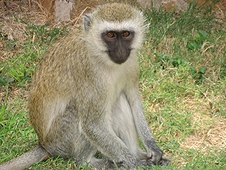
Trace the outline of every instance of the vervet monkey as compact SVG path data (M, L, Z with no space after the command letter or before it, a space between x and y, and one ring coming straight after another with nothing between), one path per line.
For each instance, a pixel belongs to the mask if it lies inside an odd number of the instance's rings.
M139 71L136 53L141 46L144 38L145 27L142 13L129 5L115 3L111 3L100 6L90 14L83 16L84 30L71 34L66 38L57 43L47 51L37 67L33 80L29 98L29 112L30 120L38 136L39 144L37 147L21 156L1 165L0 170L14 169L23 169L30 166L35 162L45 159L49 156L59 156L65 158L72 158L78 165L89 163L91 167L100 169L104 168L108 169L117 166L129 169L139 166L143 167L158 164L166 165L170 162L168 158L163 157L163 153L156 144L144 116L138 87L139 75ZM143 143L146 151L143 151L139 146L138 135ZM103 156L103 159L98 159L94 157L98 150Z

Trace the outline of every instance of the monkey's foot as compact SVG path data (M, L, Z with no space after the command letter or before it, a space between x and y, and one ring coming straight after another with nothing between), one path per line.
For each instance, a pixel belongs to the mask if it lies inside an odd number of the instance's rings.
M170 162L171 160L170 159L166 157L162 157L158 164L162 166L167 166Z
M171 160L168 158L163 156L162 158L161 156L161 158L157 163L152 161L151 159L147 159L146 161L148 166L152 165L156 165L167 166L170 162Z

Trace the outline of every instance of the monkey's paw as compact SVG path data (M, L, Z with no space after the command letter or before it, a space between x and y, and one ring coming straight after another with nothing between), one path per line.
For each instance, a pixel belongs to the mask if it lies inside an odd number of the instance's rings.
M151 159L147 159L147 164L150 165L150 164L155 165L167 166L170 162L171 160L169 158L162 156L164 157L160 157L162 158L157 162L153 162Z
M149 162L148 164L152 163L153 165L157 165L166 166L170 163L170 159L166 157L163 156L163 152L156 146L157 147L153 147L151 151L150 149L147 153L147 162Z
M167 166L170 162L171 160L168 158L163 156L158 163L159 165L163 166Z

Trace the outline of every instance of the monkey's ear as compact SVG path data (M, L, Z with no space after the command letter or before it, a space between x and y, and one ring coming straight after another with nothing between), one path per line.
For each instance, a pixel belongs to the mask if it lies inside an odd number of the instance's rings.
M84 29L87 33L88 32L91 25L92 20L93 16L92 14L87 14L83 16L83 21Z

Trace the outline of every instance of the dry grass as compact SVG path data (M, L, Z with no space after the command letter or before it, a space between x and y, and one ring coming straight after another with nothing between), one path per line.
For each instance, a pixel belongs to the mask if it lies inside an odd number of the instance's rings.
M180 144L183 149L183 147L198 150L204 152L207 150L205 149L215 148L222 149L226 149L226 119L221 117L215 116L210 113L215 112L217 112L217 108L212 108L210 100L205 98L204 99L194 100L188 99L184 99L184 101L182 101L182 104L186 110L188 110L192 111L192 129L196 129L195 130L192 135L191 135L187 138ZM212 99L216 102L217 99Z
M223 93L219 92L216 96L210 89L200 95L202 97L196 96L199 92L189 88L186 90L186 94L184 98L178 99L179 101L175 105L181 113L187 112L191 114L191 120L192 122L191 129L194 129L193 133L188 136L182 141L180 143L180 148L194 149L203 153L210 149L222 150L226 149L226 118L221 116L220 117L220 113L226 113L226 108L218 108L220 103L226 101L226 87L223 91ZM199 67L203 65L208 66L207 75L208 79L206 79L207 83L214 85L218 78L219 77L214 70L218 70L216 69L220 66L212 63L215 59L216 61L216 57L225 50L225 44L218 45L213 43L211 44L206 42L201 46L201 51L207 58L200 59L200 63L196 63L196 66ZM171 44L176 43L180 44L184 42L180 42L174 38L164 37L162 41L156 47L154 52L158 53L159 50L164 54L172 54L172 48L170 48ZM162 108L163 103L159 101L149 103L148 109L152 112L160 112ZM149 82L141 84L141 89L146 89L144 95L149 93L160 85L157 80L150 88ZM170 72L176 72L177 68L166 68L169 72L160 72L159 76L159 80L163 80ZM145 59L140 59L146 62L141 64L145 67L149 65L153 62L155 62L155 56L151 56L148 63ZM183 77L179 77L177 80L175 77L171 77L168 81L173 84L175 82L183 82ZM218 52L213 55L206 51L211 48L216 48ZM143 53L150 53L149 42L147 42L146 49L141 52ZM189 79L187 83L191 83L190 85L194 83L194 81ZM185 159L180 161L185 165ZM160 127L154 130L158 131L162 128ZM179 161L182 158L178 158Z
M24 4L19 1L7 1L7 6L5 6L2 1L1 3L2 3L0 7L0 23L1 28L0 33L4 36L5 36L0 43L0 61L3 62L9 56L13 56L23 51L22 46L27 37L26 33L25 35L27 24L24 22L29 22L41 25L45 23L47 18L44 13L33 8L31 8L26 4ZM10 42L15 42L14 46L10 49L6 48L7 46Z

